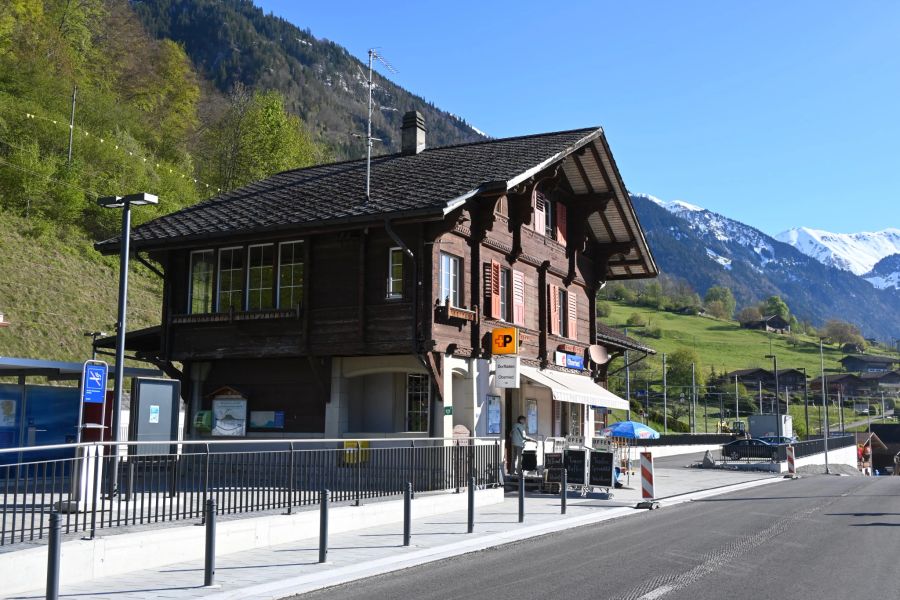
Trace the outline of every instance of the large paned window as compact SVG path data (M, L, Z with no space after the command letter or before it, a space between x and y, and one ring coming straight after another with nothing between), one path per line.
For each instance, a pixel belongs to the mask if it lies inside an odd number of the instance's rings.
M429 376L424 374L408 374L406 392L406 430L410 432L428 432L429 424L430 382Z
M441 302L448 301L450 305L456 306L460 306L461 290L460 269L461 261L459 257L441 252L440 255L440 298Z
M220 249L219 258L218 291L218 311L223 312L243 310L244 302L244 249L239 247Z
M398 247L394 247L389 249L388 264L387 291L386 298L403 298L403 259L404 257L402 249Z
M269 243L264 245L254 245L249 247L248 274L248 310L270 309L274 307L274 245Z
M294 308L303 304L304 286L304 249L302 241L280 243L279 248L278 291L278 307L284 309Z
M214 274L215 250L199 250L190 253L190 281L189 314L196 314L210 313L213 309L214 291Z

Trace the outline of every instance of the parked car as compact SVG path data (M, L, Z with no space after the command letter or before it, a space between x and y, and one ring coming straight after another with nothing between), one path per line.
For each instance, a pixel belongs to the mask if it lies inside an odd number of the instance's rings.
M778 458L778 446L757 438L750 439L739 439L723 445L722 448L722 455L728 459L733 460L739 460L745 458L761 458L775 460Z
M791 444L795 443L799 441L797 437L793 436L790 437L786 436L763 436L757 439L759 439L773 445L782 445Z

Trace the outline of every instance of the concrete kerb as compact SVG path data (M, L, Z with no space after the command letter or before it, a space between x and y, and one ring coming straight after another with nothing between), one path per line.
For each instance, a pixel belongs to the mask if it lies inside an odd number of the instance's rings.
M601 513L588 513L584 515L536 525L518 527L507 531L417 551L399 556L389 557L333 569L314 574L304 575L227 591L206 596L204 600L233 600L252 597L275 600L410 568L429 563L523 540L614 519L646 513L635 509L630 505L612 508ZM781 478L773 477L676 495L659 499L662 508L732 492L785 481Z

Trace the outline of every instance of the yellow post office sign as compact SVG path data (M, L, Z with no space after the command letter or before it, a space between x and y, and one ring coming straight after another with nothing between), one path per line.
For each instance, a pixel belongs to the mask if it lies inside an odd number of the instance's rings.
M503 354L516 354L518 351L518 332L516 328L498 328L493 330L491 335L492 345L492 354L498 355Z

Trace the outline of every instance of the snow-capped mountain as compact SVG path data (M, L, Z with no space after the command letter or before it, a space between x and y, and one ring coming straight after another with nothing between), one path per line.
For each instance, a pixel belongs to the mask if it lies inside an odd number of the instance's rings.
M873 269L874 265L883 258L900 252L900 229L891 228L876 232L866 232L847 234L836 233L803 227L783 231L774 237L780 241L790 244L805 254L818 260L824 264L852 272L858 275L864 275Z
M789 244L779 241L752 227L687 202L679 201L669 202L644 194L632 194L632 200L655 258L662 271L686 280L702 295L713 285L725 285L731 289L740 307L750 305L772 295L781 296L799 319L821 325L829 319L839 319L856 323L866 335L882 338L900 335L900 288L876 289L871 283L849 271L823 264ZM890 273L879 271L872 277L887 277Z
M877 288L882 289L894 288L900 291L900 254L894 254L880 260L869 273L865 274L864 278Z

